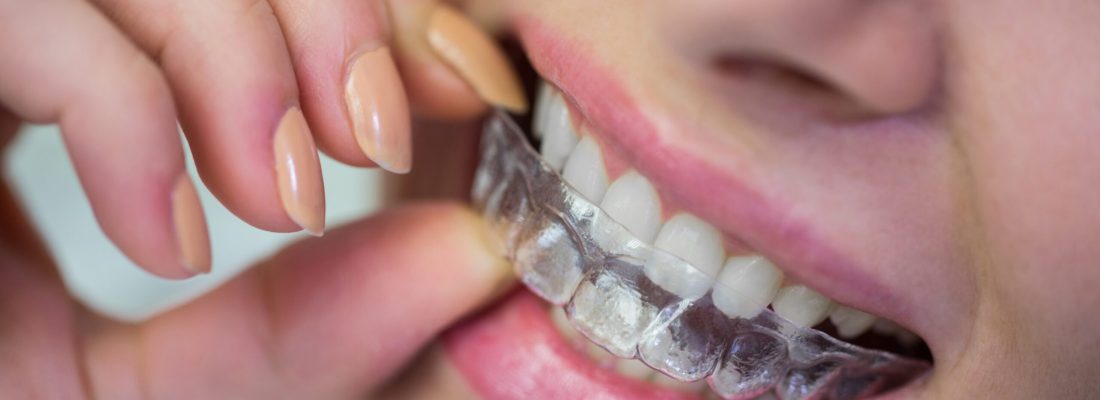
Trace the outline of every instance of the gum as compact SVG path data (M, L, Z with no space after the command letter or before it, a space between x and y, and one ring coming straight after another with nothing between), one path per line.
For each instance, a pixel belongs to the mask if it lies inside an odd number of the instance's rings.
M711 301L716 280L680 259L643 243L574 190L544 162L509 116L499 111L487 122L482 139L482 156L471 195L497 237L500 250L513 264L518 277L531 291L548 302L564 307L570 323L591 341L621 358L637 358L652 368L680 381L706 380L714 392L726 399L748 399L771 393L783 399L857 399L884 393L914 380L931 368L926 362L844 343L816 330L798 327L766 309L751 319L727 317ZM656 273L690 275L691 289L675 288L673 293L648 278ZM739 297L732 288L722 287L722 296ZM661 271L648 271L656 264Z

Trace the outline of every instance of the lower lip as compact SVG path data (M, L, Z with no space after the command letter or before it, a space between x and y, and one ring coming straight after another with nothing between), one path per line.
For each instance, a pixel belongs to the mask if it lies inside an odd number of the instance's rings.
M554 328L548 317L546 305L525 290L518 290L505 301L451 330L444 336L443 343L450 360L474 391L487 400L519 398L681 400L698 399L699 396L687 394L645 382L630 379L598 366L576 351Z

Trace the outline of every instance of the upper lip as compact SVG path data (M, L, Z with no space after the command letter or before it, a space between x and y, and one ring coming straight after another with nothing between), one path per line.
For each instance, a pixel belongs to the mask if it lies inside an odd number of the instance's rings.
M642 103L629 94L622 82L584 53L583 47L573 45L535 20L518 17L515 26L532 64L542 77L558 87L572 106L603 140L655 184L666 198L673 199L678 205L710 222L725 233L737 238L776 263L790 279L802 283L839 302L906 325L913 321L909 317L916 308L907 299L893 295L886 285L820 237L811 223L791 215L792 202L779 196L767 196L744 173L723 170L661 141L656 126L659 117L663 127L676 127L675 119L643 111Z

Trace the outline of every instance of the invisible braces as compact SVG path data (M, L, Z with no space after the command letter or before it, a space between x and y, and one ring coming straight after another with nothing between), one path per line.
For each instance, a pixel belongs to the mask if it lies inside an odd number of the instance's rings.
M711 296L737 296L736 292L678 258L642 242L573 189L541 159L514 121L500 110L487 122L482 139L482 156L473 187L473 200L500 238L501 251L512 262L521 281L537 295L554 304L563 306L572 325L591 341L621 358L636 358L668 376L685 382L705 379L716 394L727 399L749 399L773 394L783 399L859 399L892 390L922 376L931 366L926 362L844 343L816 330L798 327L767 309L751 319L729 318L714 305ZM659 264L662 274L682 274L697 289L668 291L647 277L647 269Z

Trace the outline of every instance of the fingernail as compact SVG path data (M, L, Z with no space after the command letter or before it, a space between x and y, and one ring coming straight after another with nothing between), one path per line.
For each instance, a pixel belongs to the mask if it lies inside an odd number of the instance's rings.
M211 271L211 253L208 232L203 210L196 191L188 175L185 171L178 179L172 193L173 220L176 232L176 237L180 251L182 265L195 274L204 274Z
M275 133L274 144L278 190L284 208L290 218L309 233L319 237L323 234L325 221L325 206L323 180L317 151L308 125L299 107L291 107L283 116Z
M401 80L388 47L383 46L374 50L360 54L352 61L345 88L345 100L351 122L355 141L366 156L381 167L391 172L404 174L410 171L412 162L412 150L410 120L407 100Z
M495 43L490 35L461 13L449 6L439 5L432 11L427 30L428 41L436 54L454 69L471 85L476 93L487 103L520 113L525 113L528 107L526 98L519 80L503 52Z

